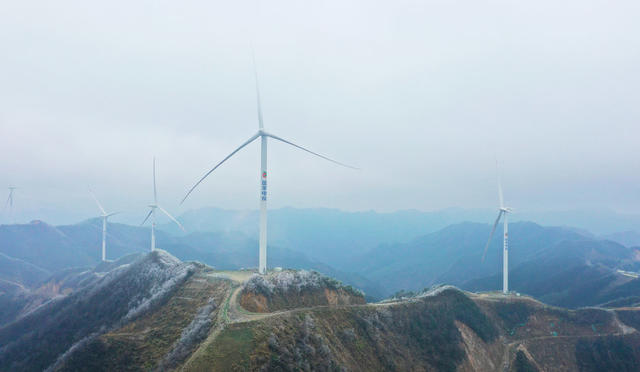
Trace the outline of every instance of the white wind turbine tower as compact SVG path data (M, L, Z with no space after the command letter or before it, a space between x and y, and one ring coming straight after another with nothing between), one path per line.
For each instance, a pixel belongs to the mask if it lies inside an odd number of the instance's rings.
M498 224L502 216L504 216L503 223L504 234L503 239L503 294L508 294L508 214L512 212L512 209L504 206L503 196L500 177L498 174L498 186L500 207L498 216L495 221L483 253L482 260L484 262L488 247Z
M109 217L116 214L121 212L107 213L91 189L89 191L99 208L101 212L102 224L102 261L106 261L106 243L107 225L107 221Z
M17 188L13 186L9 186L8 189L9 189L9 193L7 201L6 201L4 209L9 208L9 213L8 217L9 223L15 223L13 213L14 194L14 190Z
M357 169L357 168L344 164L309 150L296 144L270 133L264 130L260 96L258 76L255 66L255 57L253 60L257 99L257 109L259 129L258 131L205 174L188 192L181 202L182 204L196 187L208 176L221 165L240 150L258 138L262 139L261 141L260 202L259 242L259 273L265 274L267 265L266 259L267 253L267 139L270 138L280 141L317 156L334 163L348 168Z
M185 231L184 227L170 214L163 208L158 205L157 196L156 180L156 176L155 157L153 159L153 188L154 200L153 204L149 205L150 210L148 214L144 220L141 225L142 225L151 217L152 221L151 226L151 251L155 251L155 233L156 219L155 212L157 208L161 211L173 221L184 231Z

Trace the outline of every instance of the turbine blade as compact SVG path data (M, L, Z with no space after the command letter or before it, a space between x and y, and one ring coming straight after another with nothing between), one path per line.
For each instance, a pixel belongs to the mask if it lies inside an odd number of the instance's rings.
M482 262L484 262L488 247L494 234L496 230L496 228L503 213L503 212L501 209L500 211L497 218L494 223L493 227L486 245L484 251L482 258Z
M504 208L504 204L503 197L502 188L500 180L500 178L499 177L498 182L499 196L500 204L500 208Z
M264 128L263 123L262 111L261 106L261 100L260 95L259 82L255 57L255 53L252 44L251 48L252 54L252 58L254 70L255 82L256 86L257 108L258 117L259 125L259 129L263 129Z
M175 218L168 212L163 208L159 206L157 208L159 209L173 221L185 232L187 232L186 231L180 222Z
M153 212L153 208L152 208L147 215L141 224L141 226L145 224L145 223L149 218Z
M103 214L107 214L106 213L100 202L98 200L94 193L93 193L91 189L89 189L89 191L93 198L97 204L99 208Z
M153 158L153 182L154 200L154 204L157 204L157 198L156 179L156 166L155 155Z
M322 155L309 150L303 147L279 137L269 133L263 132L265 135L272 138L283 142L291 145L297 148L324 159L334 163L348 168L355 169L360 169L337 161Z
M261 135L257 133L251 137L241 145L237 148L214 167L210 170L191 188L182 200L180 204L182 204L197 186L216 169L240 150L252 142Z
M4 212L9 205L11 201L12 197L11 191L7 200L3 209L3 214Z
M107 216L107 218L114 215L122 213L122 211L115 211L117 212L113 212L105 215L106 218Z
M504 208L503 194L502 190L500 173L497 160L496 161L497 176L499 196L500 208Z

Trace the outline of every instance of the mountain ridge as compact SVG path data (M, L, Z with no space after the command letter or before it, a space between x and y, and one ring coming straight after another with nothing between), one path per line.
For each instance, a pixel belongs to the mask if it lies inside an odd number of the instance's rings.
M182 262L168 253L157 251L92 268L96 275L69 293L47 303L0 329L0 371L22 369L45 369L54 371L163 370L199 371L258 370L402 370L413 369L470 371L503 369L508 371L561 369L566 370L605 370L632 371L640 367L640 307L609 310L593 308L570 310L548 306L532 298L490 293L472 293L449 286L437 286L410 297L375 303L351 302L322 302L326 289L343 287L330 279L302 272L272 272L263 279L272 283L253 283L254 274L249 271L221 271L196 263ZM266 308L259 314L243 308L242 293L259 293L272 285L282 289L276 297L285 295L284 307ZM310 303L309 296L317 297Z

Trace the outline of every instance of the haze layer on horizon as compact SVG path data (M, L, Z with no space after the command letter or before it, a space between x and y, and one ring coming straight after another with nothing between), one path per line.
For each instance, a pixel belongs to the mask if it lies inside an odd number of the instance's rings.
M127 210L122 221L141 221L151 200L151 158L157 155L159 202L174 214L207 205L233 209L256 209L259 196L259 145L251 145L218 170L181 207L178 202L201 175L258 130L250 42L255 46L261 85L265 126L270 132L362 169L357 171L341 168L281 143L269 142L269 205L388 211L403 209L433 210L448 207L497 208L495 157L499 159L507 204L519 210L609 209L636 214L640 207L640 166L637 155L639 133L640 103L640 3L633 1L544 1L516 3L506 1L412 2L329 1L305 3L281 0L269 2L126 2L117 0L108 3L23 1L4 4L0 19L0 102L0 186L17 185L15 202L18 221L57 215L66 223L99 214L86 189L91 186L108 210Z

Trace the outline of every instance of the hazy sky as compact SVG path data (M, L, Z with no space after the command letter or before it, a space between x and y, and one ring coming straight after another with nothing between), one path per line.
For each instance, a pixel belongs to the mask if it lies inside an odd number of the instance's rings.
M218 170L180 207L179 200L200 176L258 129L250 41L255 43L266 130L336 159L362 168L358 171L346 170L284 144L269 142L270 205L388 211L409 208L428 210L449 207L481 208L497 206L495 156L501 161L506 202L517 209L607 208L632 213L640 209L640 166L638 154L640 135L640 2L636 1L325 1L113 1L103 2L71 1L3 1L0 13L0 185L17 185L16 204L21 219L46 218L69 222L98 214L86 190L89 184L109 210L128 210L119 220L133 222L141 220L151 199L151 156L157 155L160 204L175 213L206 205L228 208L257 208L259 193L259 144L252 144Z

